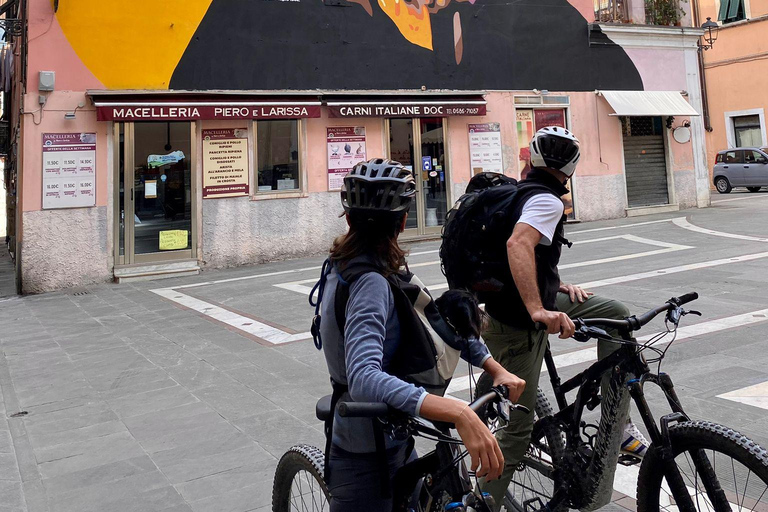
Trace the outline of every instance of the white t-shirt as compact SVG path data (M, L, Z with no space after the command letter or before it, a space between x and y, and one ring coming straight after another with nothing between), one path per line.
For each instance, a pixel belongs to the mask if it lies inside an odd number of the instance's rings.
M524 204L520 218L517 222L528 224L539 232L542 236L539 243L546 246L551 245L557 225L561 219L564 212L564 203L553 195L546 193L542 193L532 197Z

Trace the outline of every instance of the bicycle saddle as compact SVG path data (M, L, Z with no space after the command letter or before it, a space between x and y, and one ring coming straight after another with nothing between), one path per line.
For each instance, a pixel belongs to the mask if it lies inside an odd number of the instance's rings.
M315 412L317 419L324 422L330 419L331 415L331 401L332 395L327 395L317 400Z

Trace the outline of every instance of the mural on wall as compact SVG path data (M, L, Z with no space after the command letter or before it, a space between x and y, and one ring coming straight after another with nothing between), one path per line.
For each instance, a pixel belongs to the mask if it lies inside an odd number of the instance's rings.
M591 38L586 19L568 0L540 0L533 2L502 0L354 0L335 2L320 0L180 0L123 2L118 0L84 0L61 3L56 17L74 50L96 77L109 89L421 89L544 89L570 91L605 89L644 89L640 75L625 51L605 38Z

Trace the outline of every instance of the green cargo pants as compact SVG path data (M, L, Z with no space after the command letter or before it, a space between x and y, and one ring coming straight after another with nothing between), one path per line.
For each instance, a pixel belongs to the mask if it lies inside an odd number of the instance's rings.
M489 317L488 325L483 337L493 357L506 369L526 381L526 387L518 402L533 411L534 409L541 370L547 343L547 334L542 331L531 331L514 328ZM500 479L488 482L481 481L482 490L491 493L497 505L497 510L501 506L503 497L518 463L525 453L529 444L533 426L533 414L525 414L519 411L513 411L509 423L503 430L497 432L496 436L505 459L505 467ZM567 294L559 293L557 299L557 309L573 318L624 318L630 314L626 306L618 301L597 296L592 296L583 303L572 303ZM602 359L617 349L619 345L600 341L598 345L598 358ZM616 332L608 331L610 335L617 336Z

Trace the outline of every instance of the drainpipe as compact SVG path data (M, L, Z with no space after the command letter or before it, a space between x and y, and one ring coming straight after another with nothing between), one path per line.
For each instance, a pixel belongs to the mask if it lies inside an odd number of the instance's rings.
M698 54L698 62L700 83L702 94L702 111L705 130L709 133L713 131L710 120L707 86L705 75L705 69L703 59L703 52L704 50L699 47ZM693 7L693 23L696 28L700 26L700 18L698 0L690 0Z

